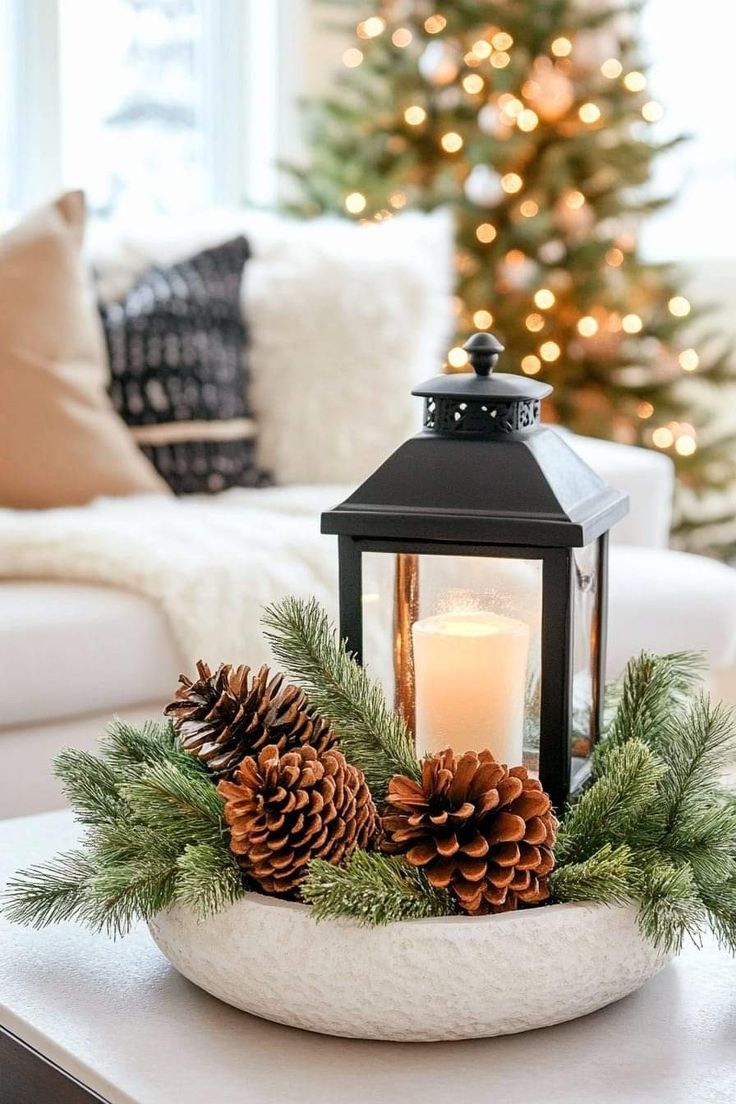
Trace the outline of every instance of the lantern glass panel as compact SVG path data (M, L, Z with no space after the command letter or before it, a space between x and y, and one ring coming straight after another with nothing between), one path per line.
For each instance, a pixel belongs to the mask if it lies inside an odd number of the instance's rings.
M456 752L489 747L500 759L511 764L525 762L532 770L538 768L541 662L542 560L490 556L424 555L363 552L363 660L383 687L388 700L401 710L416 735L419 755L451 746Z
M573 729L573 779L589 756L598 734L599 666L600 631L598 616L600 577L600 543L596 541L584 547L573 549L573 699L572 703Z

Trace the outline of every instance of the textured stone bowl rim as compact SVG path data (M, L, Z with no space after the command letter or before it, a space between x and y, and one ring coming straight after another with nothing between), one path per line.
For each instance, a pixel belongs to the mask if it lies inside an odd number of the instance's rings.
M248 891L227 907L203 920L178 903L148 923L155 943L178 971L213 996L261 1018L321 1033L357 1038L400 1041L432 1041L486 1037L514 1033L558 1023L592 1012L635 991L670 960L640 934L635 904L610 906L595 902L566 902L482 916L453 915L401 921L375 926L364 925L349 917L316 921L309 905Z

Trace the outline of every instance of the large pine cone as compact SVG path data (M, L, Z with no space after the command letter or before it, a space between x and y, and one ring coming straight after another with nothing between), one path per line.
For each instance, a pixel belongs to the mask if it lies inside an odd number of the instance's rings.
M547 876L555 864L552 851L557 825L548 795L522 765L509 769L495 760L490 751L466 752L457 759L450 748L423 762L421 784L405 776L395 776L389 784L386 809L381 824L385 836L384 850L403 854L408 862L423 869L433 887L450 889L464 912L476 914L514 910L519 903L536 904L548 898Z
M362 772L348 763L337 749L329 749L320 754L312 747L297 748L282 754L277 746L271 745L262 750L256 758L244 758L234 781L220 781L218 790L225 800L225 819L230 828L230 847L246 874L270 894L285 895L293 893L305 876L308 861L317 858L338 864L357 847L365 849L376 831L376 811Z
M206 663L199 661L197 665L198 677L195 681L182 674L175 699L166 706L164 712L172 719L184 749L204 763L218 777L231 778L244 756L257 754L266 745L275 745L282 751L309 744L321 752L334 745L336 738L328 722L312 710L303 689L286 682L282 674L273 675L265 664L254 674L248 666L221 665L214 675Z

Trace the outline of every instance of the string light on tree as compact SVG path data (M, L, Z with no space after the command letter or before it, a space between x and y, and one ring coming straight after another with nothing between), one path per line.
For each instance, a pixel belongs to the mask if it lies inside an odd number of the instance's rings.
M660 449L670 449L674 443L674 434L667 426L661 426L654 430L652 434L652 441L655 446Z
M541 370L542 364L540 358L532 354L530 354L523 357L521 364L522 371L528 375L537 375Z
M694 348L688 348L683 350L679 355L679 363L684 372L695 372L699 366L700 360L698 353Z
M523 182L522 178L518 173L510 172L501 177L501 185L504 191L510 194L514 194L520 191L523 186Z
M480 39L473 43L471 50L472 54L479 60L484 60L490 57L493 49L490 43L484 39Z
M659 121L664 117L664 110L662 105L657 102L652 100L644 104L641 109L641 114L645 121L652 123Z
M493 317L492 313L485 309L481 309L474 312L473 317L473 323L476 328L482 330L488 330L493 324Z
M447 24L446 18L441 14L437 13L430 16L424 21L424 29L429 34L437 34L444 30Z
M691 456L696 452L697 446L695 437L690 433L682 433L677 438L675 442L675 449L678 454L684 457Z
M406 206L407 200L406 192L396 191L389 196L389 202L392 207L398 210Z
M401 27L395 30L392 35L392 43L398 48L404 48L410 45L413 39L412 31L407 28Z
M531 132L537 127L539 120L538 116L535 111L529 108L524 108L518 115L516 121L518 128L524 132Z
M384 19L378 16L372 16L357 25L356 31L359 37L366 39L370 39L378 36L385 30L386 24Z
M644 74L638 71L630 71L624 78L623 82L626 88L632 92L641 92L647 87L647 80Z
M497 232L495 228L492 224L486 222L479 225L476 229L476 236L479 241L484 244L488 244L494 241L497 236Z
M612 247L605 253L605 259L607 264L612 267L620 267L623 263L625 256L622 250L617 247Z
M621 76L623 69L621 62L615 58L608 58L601 66L601 74L608 79L614 80Z
M534 298L535 305L541 309L549 309L554 306L556 299L554 292L550 289L546 288L541 288L535 293Z
M356 191L350 193L345 197L344 202L345 209L352 214L359 214L365 210L367 203L366 197L361 193Z
M643 323L641 317L634 313L629 313L622 318L621 325L625 333L632 335L639 333L643 327Z
M528 198L520 204L519 210L521 215L525 218L534 218L539 212L539 206L537 202Z
M648 420L654 413L655 408L652 403L648 401L641 401L637 407L637 416L642 420Z
M443 149L448 153L455 153L462 149L464 143L462 137L456 132L448 132L441 137L440 143Z
M691 307L689 300L686 297L679 295L671 297L668 303L668 309L673 316L680 318L685 317L690 313Z
M364 56L362 51L356 47L352 47L346 50L345 50L342 56L342 61L345 67L350 68L355 68L362 63Z
M565 58L569 56L572 51L572 43L570 39L565 36L560 36L553 41L551 45L551 50L552 54L559 58Z
M591 337L597 333L599 329L599 325L596 319L591 315L587 315L580 318L577 324L577 329L581 336L586 337Z
M581 105L578 112L579 117L584 124L591 125L597 123L601 118L601 110L592 100Z
M427 114L424 108L419 105L410 105L404 112L404 119L407 124L411 126L419 126L426 120Z
M451 348L448 354L448 362L452 368L460 368L464 366L468 363L468 353L460 346Z
M509 53L504 51L496 51L491 55L490 63L493 68L502 69L506 67L510 64L511 58Z
M498 31L491 37L491 44L494 50L505 52L509 51L513 44L513 37L505 31Z
M555 361L560 357L561 349L559 345L554 341L549 340L543 343L539 349L539 354L542 360L548 363L551 363Z
M545 323L545 319L539 313L531 313L526 317L525 322L526 327L529 331L534 333L539 332L544 329Z
M475 95L481 93L485 87L485 83L482 77L476 73L472 73L466 75L463 79L462 84L465 91L469 94Z

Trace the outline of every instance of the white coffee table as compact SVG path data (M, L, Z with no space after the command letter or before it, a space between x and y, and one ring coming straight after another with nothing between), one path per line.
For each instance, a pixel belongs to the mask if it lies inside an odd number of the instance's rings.
M446 1044L393 1044L334 1039L270 1024L227 1007L190 985L169 966L142 927L117 944L69 925L37 932L0 923L0 1104L76 1104L99 1099L114 1104L434 1104L453 1100L561 1104L729 1104L736 1099L736 962L708 943L702 952L689 949L640 992L600 1012L565 1025L513 1037ZM67 813L0 822L0 882L18 867L40 861L75 842L75 828Z

